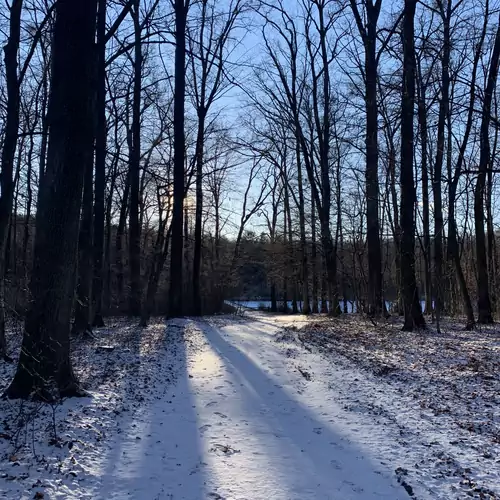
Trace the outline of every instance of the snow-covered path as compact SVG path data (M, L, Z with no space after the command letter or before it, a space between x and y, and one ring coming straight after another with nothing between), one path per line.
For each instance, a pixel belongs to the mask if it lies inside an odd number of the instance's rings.
M350 416L348 432L345 426L345 412L336 404L334 391L326 391L306 382L308 374L295 369L274 339L278 326L263 316L252 321L240 322L188 321L184 370L169 397L161 397L144 409L139 420L134 419L112 446L113 453L100 466L100 484L90 493L93 498L120 499L124 498L145 499L202 500L207 498L252 500L363 499L382 498L387 500L409 498L404 489L398 485L394 473L366 453L363 443L365 434L361 428L357 440L357 424Z

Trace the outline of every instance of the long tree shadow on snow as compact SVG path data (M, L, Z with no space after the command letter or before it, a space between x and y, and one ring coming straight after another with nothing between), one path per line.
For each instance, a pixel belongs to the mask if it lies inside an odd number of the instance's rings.
M297 498L321 498L328 492L327 498L383 498L391 500L408 498L408 494L387 474L382 473L383 468L374 464L364 455L362 450L322 421L312 410L305 407L286 392L242 351L224 339L223 334L215 327L207 324L203 329L208 340L225 364L228 371L239 383L239 387L246 413L250 416L250 424L261 431L266 428L267 437L262 435L263 440L271 439L274 444L278 443L279 450L269 451L276 454L275 472L287 489L297 492Z
M164 374L158 365L157 379L151 381L152 385L151 394L146 398L139 414L131 413L129 419L121 422L121 433L114 440L101 469L101 485L93 498L104 499L117 499L128 498L140 500L201 500L206 498L204 490L204 477L195 403L189 381L185 330L186 322L182 320L168 323L165 327L164 347L159 345L160 352L169 342L169 356L172 352L172 342L175 342L175 380L173 384L161 380ZM158 357L158 363L166 362L164 358Z

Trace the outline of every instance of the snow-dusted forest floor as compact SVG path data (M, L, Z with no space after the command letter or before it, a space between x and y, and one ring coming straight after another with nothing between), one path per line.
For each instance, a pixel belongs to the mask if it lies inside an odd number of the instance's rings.
M0 498L25 499L38 498L83 499L288 500L409 499L500 498L500 330L492 328L463 333L457 324L445 323L442 333L401 333L398 318L376 326L356 314L334 320L324 317L282 316L248 311L244 316L225 316L200 320L155 321L144 330L123 319L111 320L108 327L98 330L96 340L74 342L75 370L92 397L66 401L56 406L1 400L0 405ZM0 364L0 384L10 381L15 365ZM11 330L10 345L18 345L22 332Z
M401 482L410 487L416 497L438 499L477 498L500 498L500 330L499 326L479 327L473 332L464 331L462 324L444 320L439 334L433 325L429 325L428 331L413 333L402 332L400 318L393 318L375 326L368 319L355 315L349 315L338 319L322 318L298 322L290 328L284 328L277 337L300 369L306 371L312 383L325 384L335 393L337 403L369 425L375 424L373 440L381 460L390 462ZM304 356L304 349L310 353Z
M72 348L75 371L82 385L89 392L90 397L67 400L55 405L18 401L0 400L0 498L16 499L51 498L69 499L108 498L105 494L95 493L111 475L117 457L126 451L120 444L132 439L138 442L146 438L140 428L143 412L147 412L152 401L168 399L167 389L173 384L182 368L183 350L183 325L177 328L175 322L167 330L163 319L153 320L148 328L142 330L126 319L114 318L108 320L108 327L96 330L96 340L76 340ZM22 334L22 324L10 328L9 345L16 347L13 355L17 360ZM0 392L12 378L16 365L0 363Z

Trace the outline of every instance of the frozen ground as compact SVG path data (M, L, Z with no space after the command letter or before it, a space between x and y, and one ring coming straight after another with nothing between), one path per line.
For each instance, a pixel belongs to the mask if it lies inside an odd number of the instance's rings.
M77 343L74 354L79 375L93 394L91 398L68 401L57 407L0 401L0 498L122 499L225 500L407 499L411 496L422 499L495 498L500 482L498 427L498 336L492 331L480 333L474 361L461 362L466 373L472 365L482 375L485 361L493 390L473 398L469 392L482 387L483 381L463 383L464 395L456 401L439 380L444 365L430 368L442 359L443 345L454 344L457 351L466 339L403 338L392 324L377 329L354 316L343 324L328 320L266 315L253 312L242 318L231 316L199 320L180 320L164 326L159 320L143 331L120 319L98 333L98 341ZM453 412L446 412L443 394L448 394L448 407L465 406L469 397L473 427L483 421L482 433L457 424ZM2 364L1 380L6 383L13 368ZM429 362L422 360L424 352L432 356Z

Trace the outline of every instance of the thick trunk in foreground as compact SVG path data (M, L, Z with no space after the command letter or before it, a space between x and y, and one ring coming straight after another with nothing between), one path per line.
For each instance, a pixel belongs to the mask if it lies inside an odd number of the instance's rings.
M186 21L188 8L183 0L175 0L175 78L174 101L174 175L172 224L169 299L169 317L178 317L183 315L183 219L184 181L185 136L184 125L185 95L185 66L186 44Z
M20 91L18 77L18 65L17 61L20 41L20 25L23 0L13 0L10 10L10 23L9 38L4 50L5 73L7 92L6 118L4 131L3 148L1 158L0 193L0 356L5 357L7 352L5 333L5 276L7 268L6 253L14 190L14 181L13 177L15 152L18 138L19 122Z
M103 300L104 254L105 220L105 196L106 182L105 178L106 146L107 139L105 105L106 94L105 79L105 58L106 0L99 0L97 24L97 70L96 97L95 166L94 207L93 260L92 309L93 318L92 325L98 327L104 326L102 311Z
M403 69L403 86L401 132L401 235L400 247L401 257L401 273L405 319L403 329L410 332L415 328L425 328L425 323L420 304L415 273L415 215L416 192L413 174L413 161L414 153L413 148L414 132L413 128L415 87L414 21L416 5L416 0L405 0L403 27L403 52L404 56Z
M33 396L45 399L54 399L81 394L72 368L70 356L70 323L74 289L74 273L76 262L80 212L85 166L93 152L92 89L93 56L96 13L96 0L59 0L56 4L56 18L53 36L50 129L47 166L36 223L36 236L32 277L30 285L31 302L26 318L22 349L15 377L6 392L7 396L13 398L26 398Z
M382 287L382 256L380 238L379 204L378 159L379 155L378 144L378 117L377 84L378 72L376 51L377 35L377 24L381 7L381 1L376 1L374 5L371 0L365 0L367 22L365 27L362 21L355 0L351 0L351 5L365 49L365 61L364 65L365 75L366 138L365 136L366 156L365 183L366 187L366 207L368 262L368 302L367 313L372 316L380 316L384 310Z

